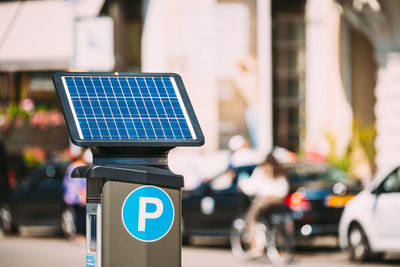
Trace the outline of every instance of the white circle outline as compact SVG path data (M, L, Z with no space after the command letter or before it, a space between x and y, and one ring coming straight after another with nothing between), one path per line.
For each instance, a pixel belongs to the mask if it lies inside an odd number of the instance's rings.
M147 242L153 242L157 241L161 239L167 234L168 234L171 229L175 219L175 209L172 201L170 197L163 189L156 186L146 185L148 186L141 186L135 189L126 197L122 206L121 213L121 219L124 226L126 230L131 236L140 241ZM142 188L147 188L145 187L156 188L162 191L168 198L171 204L172 208L173 215L171 224L166 233L157 239L151 240L144 240L137 237L132 234L128 229L125 223L123 215L124 207L127 200L134 192Z

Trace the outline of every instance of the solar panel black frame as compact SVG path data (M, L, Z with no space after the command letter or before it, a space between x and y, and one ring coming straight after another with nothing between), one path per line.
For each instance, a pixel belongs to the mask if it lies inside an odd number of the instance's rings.
M76 72L58 72L53 74L53 80L56 90L70 135L72 142L76 145L86 147L165 147L188 146L200 146L204 144L204 136L201 129L190 101L181 77L177 74L173 73L124 73L126 72L114 73ZM116 140L110 139L85 139L80 137L76 123L68 98L62 79L62 77L69 77L72 76L76 76L83 77L87 76L94 77L115 77L119 78L124 77L144 77L170 77L174 79L183 104L193 129L195 135L195 139L120 139Z

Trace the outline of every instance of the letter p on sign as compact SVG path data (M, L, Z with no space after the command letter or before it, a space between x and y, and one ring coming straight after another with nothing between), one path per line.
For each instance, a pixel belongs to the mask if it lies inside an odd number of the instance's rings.
M139 206L138 231L145 231L146 223L146 219L155 219L160 217L163 212L163 205L160 199L152 197L139 197ZM157 207L156 208L154 212L147 212L146 210L147 204L153 204Z
M143 186L135 189L127 196L122 207L121 215L123 224L128 233L135 238L141 241L148 242L154 242L164 237L168 233L172 226L174 221L174 206L170 197L164 190L155 186Z

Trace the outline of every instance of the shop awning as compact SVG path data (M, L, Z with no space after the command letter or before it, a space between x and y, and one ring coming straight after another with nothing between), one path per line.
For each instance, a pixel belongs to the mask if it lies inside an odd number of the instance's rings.
M57 70L69 68L74 51L74 40L73 36L74 22L73 11L70 2L66 1L22 1L18 2L8 2L0 4L0 71L16 71L39 70Z

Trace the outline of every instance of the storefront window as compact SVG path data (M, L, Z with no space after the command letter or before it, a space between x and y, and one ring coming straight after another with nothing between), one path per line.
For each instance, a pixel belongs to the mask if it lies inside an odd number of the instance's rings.
M305 102L304 98L305 90L304 86L305 74L305 34L304 11L304 1L273 1L273 68L273 141L275 146L280 146L296 152L299 152L304 126L304 122Z

